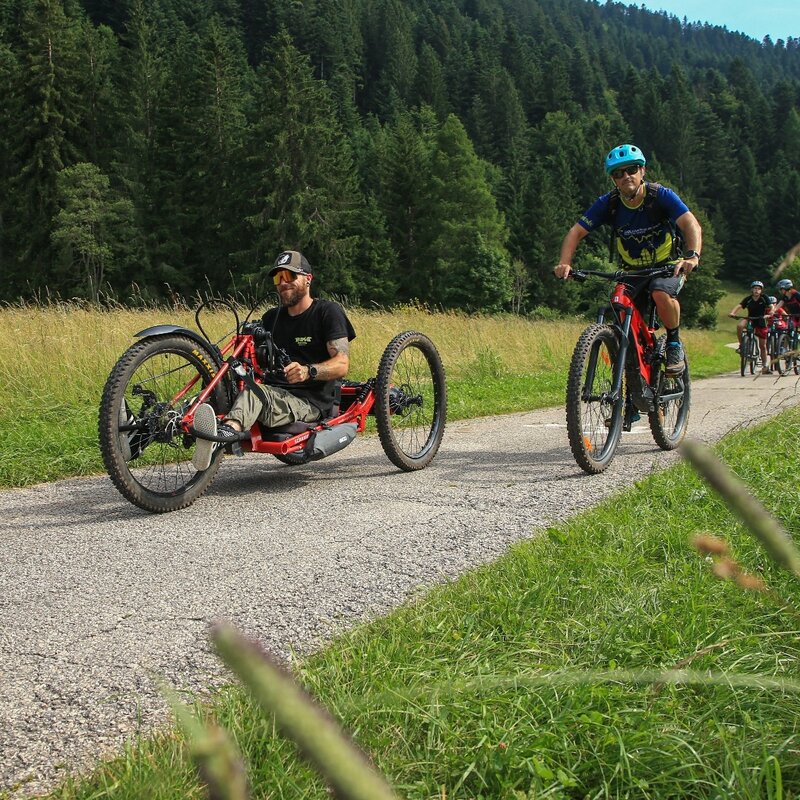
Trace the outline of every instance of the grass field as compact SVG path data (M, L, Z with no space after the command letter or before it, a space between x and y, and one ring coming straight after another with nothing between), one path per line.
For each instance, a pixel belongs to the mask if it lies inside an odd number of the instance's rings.
M0 487L22 486L69 476L95 474L103 471L97 441L97 413L103 386L117 358L135 341L134 334L152 325L165 322L196 328L192 310L181 307L149 310L101 309L70 303L41 306L26 305L0 308L0 440L4 457L0 461ZM427 334L439 348L447 372L450 420L531 410L563 403L567 369L574 344L587 320L533 321L517 317L434 313L413 306L385 312L348 311L359 335L352 346L351 378L365 379L375 375L382 352L394 335L411 328ZM733 320L725 320L716 332L684 331L684 339L691 358L693 377L700 378L737 368L736 354L722 345L735 339ZM201 320L214 341L227 335L233 327L230 312L216 312ZM726 298L719 305L726 310L741 298L740 294L725 307Z
M778 569L686 464L653 476L586 513L512 549L498 561L439 588L389 616L346 634L296 668L300 681L339 719L387 776L399 795L410 800L577 798L796 798L800 789L800 582ZM328 790L240 689L219 691L203 714L226 726L247 760L255 798L328 798ZM66 800L203 797L181 737L170 733L142 742L83 782L66 784L51 797ZM795 408L760 429L732 434L716 449L790 532L800 533L800 510L796 498L796 443L800 430L800 412ZM738 564L765 582L768 592L749 592L712 574L710 558L695 551L689 541L700 532L725 537ZM672 668L684 670L682 681L662 683L655 677Z

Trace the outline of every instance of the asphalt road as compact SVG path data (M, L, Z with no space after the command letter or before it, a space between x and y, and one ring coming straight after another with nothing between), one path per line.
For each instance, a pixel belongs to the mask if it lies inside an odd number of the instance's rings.
M674 463L678 455L656 449L645 420L624 437L613 466L604 475L588 477L575 466L567 442L562 408L449 424L441 451L429 469L409 474L396 470L382 452L377 437L359 437L350 447L326 460L302 467L287 467L267 455L227 459L208 493L189 509L164 516L149 515L126 503L106 477L70 480L0 493L0 786L15 798L47 790L70 768L84 769L101 756L113 754L127 738L163 723L167 716L154 681L156 675L177 687L196 690L226 680L206 641L209 623L223 617L282 656L311 649L343 627L390 610L423 588L499 556L514 542L535 535L537 529L577 513L646 474ZM800 379L729 375L694 383L690 436L713 441L735 427L754 423L800 401Z

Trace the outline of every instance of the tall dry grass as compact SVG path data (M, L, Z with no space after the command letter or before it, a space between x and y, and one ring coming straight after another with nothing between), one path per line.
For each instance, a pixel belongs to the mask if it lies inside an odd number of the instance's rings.
M135 333L155 324L171 323L195 329L194 309L182 306L136 309L118 307L102 308L76 302L54 302L42 305L22 304L0 307L0 486L18 486L70 475L92 474L103 471L97 445L97 411L104 383L118 358L135 340ZM383 350L395 335L410 328L427 334L437 346L446 369L450 402L448 415L452 419L533 409L562 402L566 374L573 347L586 320L533 321L513 316L490 316L435 312L411 305L382 311L348 310L358 335L351 348L351 377L361 381L375 375ZM221 307L204 313L200 320L211 340L227 339L235 325L230 311ZM704 334L688 332L686 340L695 360L719 347Z

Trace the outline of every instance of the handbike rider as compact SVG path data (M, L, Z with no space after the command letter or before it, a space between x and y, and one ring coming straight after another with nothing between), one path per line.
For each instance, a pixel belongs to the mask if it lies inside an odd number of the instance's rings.
M667 334L666 371L669 375L681 375L686 364L679 333L680 307L677 297L688 275L698 266L702 241L702 229L696 218L675 192L659 184L644 181L646 158L637 145L623 144L610 150L605 159L605 170L615 184L615 188L597 199L567 233L562 243L559 263L554 269L555 276L565 279L570 275L573 257L578 245L589 233L604 224L612 227L616 240L616 253L624 269L632 270L669 265L674 266L672 277L633 278L633 295L637 297L644 288L650 293ZM677 255L675 225L682 234L685 248L681 256Z
M336 381L345 377L349 369L349 342L357 335L343 309L335 302L310 297L310 286L313 278L311 265L299 251L285 251L278 256L270 274L282 304L265 312L261 323L270 334L274 344L286 351L291 361L283 369L281 374L254 388L246 387L237 397L233 406L219 426L213 407L207 404L200 405L195 413L194 428L200 433L230 442L237 442L241 432L249 430L257 420L267 429L295 422L315 422L328 416L334 405ZM207 469L220 442L198 437L192 462L198 471Z

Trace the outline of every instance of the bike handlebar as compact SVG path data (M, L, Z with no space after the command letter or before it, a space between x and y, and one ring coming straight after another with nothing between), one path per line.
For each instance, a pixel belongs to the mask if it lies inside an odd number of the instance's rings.
M674 271L674 265L670 265L631 271L625 270L619 270L612 272L589 270L572 270L567 277L581 282L585 281L588 277L597 277L612 281L624 283L626 278L630 279L644 277L666 277L672 275Z

